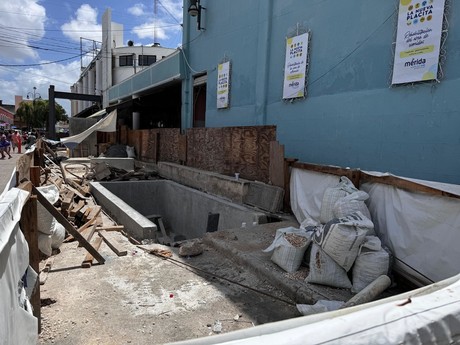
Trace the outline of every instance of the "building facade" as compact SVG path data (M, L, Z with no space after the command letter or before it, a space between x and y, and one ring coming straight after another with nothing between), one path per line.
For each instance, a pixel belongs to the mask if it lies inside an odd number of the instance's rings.
M372 2L349 3L263 0L245 1L206 0L194 1L184 0L182 47L175 54L110 88L107 99L111 105L134 101L144 105L146 95L167 92L170 98L158 97L153 101L164 106L162 119L174 118L172 125L183 130L194 127L220 127L276 125L278 142L284 145L286 156L310 163L355 168L370 171L386 172L409 178L460 184L460 163L455 157L460 148L460 136L457 130L460 126L460 100L456 93L460 86L459 50L460 26L455 24L460 14L460 7L453 6L449 0L414 1L392 1L376 4ZM396 62L404 57L404 52L394 53L399 48L398 27L409 32L408 45L415 45L402 67L416 71L424 66L424 59L410 55L434 51L436 43L441 51L433 53L440 62L433 65L438 72L426 71L421 82L395 83ZM289 43L304 35L307 57L303 81L305 85L301 97L285 97L285 89L290 86L287 59ZM426 24L437 21L440 39L420 50L415 49L433 30L417 30L415 25L426 20ZM154 128L156 121L151 121L152 111L144 111L140 128ZM442 8L433 13L429 6ZM397 8L406 6L406 13ZM178 82L181 89L177 96Z
M278 142L285 145L286 155L306 162L387 172L406 177L460 184L460 162L455 156L460 150L460 100L456 93L460 86L460 44L459 7L449 1L445 2L442 32L439 72L433 81L392 85L392 76L395 53L399 1L371 2L341 2L290 0L285 1L263 0L247 1L201 0L200 31L196 17L189 16L188 9L192 2L184 1L184 21L183 50L186 60L183 78L183 124L185 128L204 122L206 127L276 125ZM283 100L287 39L303 33L309 34L305 97ZM404 1L408 8L407 25L412 24L412 33L416 33L414 26L424 14L420 12L423 8L427 14L423 19L435 21L435 14L429 13L431 5L442 6L445 0L423 1ZM225 108L218 108L219 63L230 62L228 95L229 105ZM206 79L206 85L197 86L196 81ZM205 90L205 96L197 96L199 89ZM412 59L414 65L422 59ZM202 105L204 112L196 113Z
M102 25L102 35L103 41L100 48L95 57L88 65L83 68L79 79L71 88L71 92L76 93L102 96L102 108L108 106L108 99L107 95L109 88L120 83L133 75L138 73L176 51L175 49L165 48L158 44L151 46L141 46L135 45L133 41L124 42L123 25L112 22L111 15L111 10L107 9L103 16ZM86 101L71 101L71 115L73 116L91 107L93 103Z

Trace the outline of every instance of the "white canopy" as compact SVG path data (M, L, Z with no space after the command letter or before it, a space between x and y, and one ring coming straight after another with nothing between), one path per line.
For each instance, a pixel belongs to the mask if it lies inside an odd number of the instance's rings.
M61 143L70 148L74 148L91 134L95 131L108 132L115 132L116 130L117 110L115 109L105 117L100 120L92 126L84 131L76 135L68 137L61 138ZM97 113L93 115L99 114Z

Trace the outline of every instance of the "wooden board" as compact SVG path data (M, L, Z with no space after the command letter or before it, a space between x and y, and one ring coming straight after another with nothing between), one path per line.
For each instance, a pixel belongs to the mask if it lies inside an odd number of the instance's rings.
M108 232L104 230L102 230L97 233L104 239L104 240L107 245L119 256L126 256L127 254L127 249L125 248L125 244L121 241L119 236L123 236L121 234L114 232Z
M270 149L269 180L272 184L272 185L280 187L284 189L290 187L284 185L284 166L285 168L284 159L284 145L280 145L278 142L274 141L270 143Z
M92 266L94 258L90 253L87 253L82 263L82 267L85 268L89 268ZM92 246L97 250L99 250L100 247L103 240L103 238L101 237L95 237L91 242Z

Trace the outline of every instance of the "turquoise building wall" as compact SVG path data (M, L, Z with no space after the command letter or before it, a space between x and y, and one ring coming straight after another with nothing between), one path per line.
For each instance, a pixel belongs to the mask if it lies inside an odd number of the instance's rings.
M187 104L194 101L190 95L194 75L204 71L208 74L206 112L206 127L276 125L278 141L285 146L286 157L293 157L305 162L387 172L406 177L460 184L460 21L460 6L451 0L447 16L449 24L442 67L443 77L440 83L429 83L390 87L393 58L393 43L395 39L398 1L246 0L202 0L203 12L202 24L206 31L196 30L196 19L187 15L188 0L184 0L184 24L183 53L185 57L183 95L183 123L190 127L192 114ZM296 29L297 24L309 30L311 34L307 97L290 103L282 100L285 50L285 39ZM216 109L217 66L226 57L232 62L230 108L223 110Z

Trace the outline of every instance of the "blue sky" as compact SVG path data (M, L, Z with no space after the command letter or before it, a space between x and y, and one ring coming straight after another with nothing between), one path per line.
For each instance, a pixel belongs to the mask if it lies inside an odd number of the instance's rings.
M76 82L80 74L81 58L80 42L101 41L101 18L107 8L112 8L112 21L124 25L124 42L132 40L135 45L151 45L155 41L166 47L174 48L180 45L182 33L182 0L151 0L147 2L136 0L113 1L101 0L94 1L63 0L0 0L0 98L4 104L14 104L14 95L21 95L25 98L36 86L36 91L42 98L47 99L49 84L55 85L56 91L70 92L70 86ZM70 114L70 101L57 100L66 110Z

